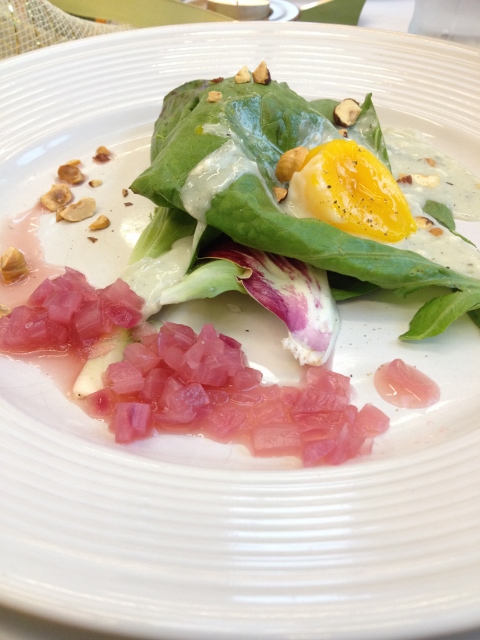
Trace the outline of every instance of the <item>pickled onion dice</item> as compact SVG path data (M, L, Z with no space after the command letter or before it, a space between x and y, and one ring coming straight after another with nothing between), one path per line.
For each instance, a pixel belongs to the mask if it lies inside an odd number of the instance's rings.
M144 381L144 385L141 391L141 399L153 403L160 403L165 386L170 376L169 372L166 369L154 368L147 374Z
M132 364L144 375L145 375L159 364L160 358L143 344L141 343L129 343L124 350L124 358Z
M116 405L110 425L110 428L115 435L115 441L118 443L129 443L148 436L151 428L151 408L149 404L137 402L121 402Z
M293 425L279 426L263 426L255 425L252 430L252 444L255 455L264 457L267 456L299 456L301 449L301 439L298 431Z
M335 447L335 439L319 439L311 441L304 442L302 449L302 462L305 467L311 467L319 465L325 458Z
M209 404L209 399L207 394L200 384L192 383L179 388L166 397L166 402L163 411L160 416L161 420L166 423L184 424L193 421L202 407Z
M259 385L263 377L261 372L252 368L248 367L242 370L238 370L233 377L232 384L234 389L247 391L256 387Z
M104 388L85 397L86 412L91 416L99 419L103 419L111 416L115 408L116 396L110 388Z
M354 426L356 432L367 437L372 437L383 433L387 431L390 424L390 420L386 414L376 407L370 404L366 404L358 413L355 419Z
M144 385L144 379L141 373L134 365L127 361L123 361L113 363L108 366L104 376L106 384L117 394L130 394L141 391Z

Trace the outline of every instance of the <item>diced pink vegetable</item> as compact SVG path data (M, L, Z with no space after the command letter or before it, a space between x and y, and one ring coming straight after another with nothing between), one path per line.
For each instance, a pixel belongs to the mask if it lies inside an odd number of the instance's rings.
M110 425L110 428L115 435L116 442L125 444L148 436L151 429L151 408L149 404L137 402L120 402L116 405Z

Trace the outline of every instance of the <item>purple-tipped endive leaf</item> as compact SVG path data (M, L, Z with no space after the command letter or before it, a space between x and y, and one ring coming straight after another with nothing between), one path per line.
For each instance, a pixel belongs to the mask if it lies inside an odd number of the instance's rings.
M299 261L245 247L228 240L217 245L208 252L208 257L228 260L247 270L243 276L238 277L248 294L285 323L289 334L282 342L283 346L293 354L300 364L321 365L327 360L333 348L340 324L337 308L329 287L327 277L324 271Z

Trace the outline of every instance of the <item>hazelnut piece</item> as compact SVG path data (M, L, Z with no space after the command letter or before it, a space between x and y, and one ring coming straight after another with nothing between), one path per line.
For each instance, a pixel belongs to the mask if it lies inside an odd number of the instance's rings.
M5 253L0 257L0 268L3 279L6 284L10 284L19 280L29 273L25 258L22 252L13 247L9 247Z
M69 222L79 222L92 216L96 207L96 202L93 198L85 197L76 202L69 205L61 210L57 211L57 213L60 218Z
M271 76L265 61L262 61L257 68L253 72L253 79L256 84L260 84L267 85L271 83Z
M280 158L276 166L275 175L280 182L289 182L294 172L300 169L309 151L306 147L299 146L284 153Z
M85 179L85 177L78 167L78 166L70 164L60 165L57 172L60 179L68 184L73 185L77 185L83 183Z
M415 219L416 222L418 227L422 229L429 229L429 228L434 226L434 224L432 220L424 216L416 216Z
M222 97L222 93L218 91L210 91L207 98L207 102L214 103L220 101Z
M358 102L351 98L343 99L334 109L333 114L333 119L335 124L342 127L348 127L353 125L356 121L361 112L361 108Z
M278 187L274 187L273 190L275 198L278 203L282 202L286 197L288 193L288 190L284 188Z
M103 184L103 181L98 179L93 179L88 182L89 186L93 188L97 188Z
M425 187L432 188L436 186L440 183L440 176L437 174L432 175L412 174L412 179L417 185Z
M68 185L64 183L54 184L48 192L41 196L40 200L42 205L46 207L48 210L53 212L63 206L67 205L72 199L72 193Z
M252 77L250 72L247 66L245 65L240 69L234 77L235 83L239 84L252 82L251 81Z
M99 230L107 228L110 224L110 220L104 215L100 215L93 223L88 226L89 230Z
M0 318L9 314L10 312L11 314L11 309L5 305L1 304L0 305Z

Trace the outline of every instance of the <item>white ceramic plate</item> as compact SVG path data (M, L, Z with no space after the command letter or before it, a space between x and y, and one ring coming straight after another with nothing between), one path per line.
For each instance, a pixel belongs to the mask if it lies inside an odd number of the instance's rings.
M357 403L372 401L390 413L393 427L375 446L372 456L338 468L297 469L293 460L254 461L241 450L193 438L160 437L126 448L115 446L103 425L87 419L36 369L9 359L0 360L0 602L69 623L142 637L207 639L240 638L366 640L415 637L480 625L480 444L478 384L479 331L465 318L441 336L417 346L397 342L420 299L401 304L392 297L387 301L372 298L342 305L343 326L333 368L352 376ZM152 207L133 195L127 208L121 192L148 162L149 137L164 94L188 78L230 76L246 63L252 68L265 58L275 79L284 80L307 97L361 97L371 90L384 124L416 127L479 175L480 52L406 35L325 25L252 23L180 26L130 32L62 45L1 63L2 113L0 120L1 216L13 216L32 207L39 196L49 188L58 165L74 157L83 159L89 177L105 180L94 196L114 223L94 245L86 240L86 226L56 225L44 216L40 231L48 259L82 269L98 286L108 283L122 267L135 236ZM278 347L283 328L237 296L165 312L166 316L200 325L207 319L241 339L253 362L281 381L295 381L299 370ZM427 412L396 411L375 396L371 377L378 364L399 356L433 377L442 387L442 401ZM114 150L115 160L101 168L90 160L101 143Z

